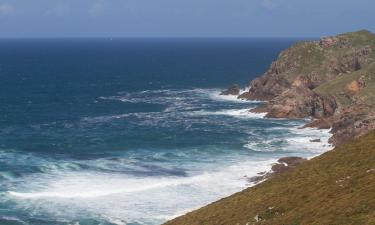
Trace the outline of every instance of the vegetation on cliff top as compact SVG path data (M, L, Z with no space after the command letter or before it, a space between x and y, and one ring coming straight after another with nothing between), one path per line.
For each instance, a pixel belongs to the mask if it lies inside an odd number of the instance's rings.
M363 30L361 31L343 34L333 37L325 37L320 39L320 41L309 41L297 43L281 53L278 58L273 64L267 74L271 74L275 73L280 75L292 84L299 77L313 78L310 82L317 86L346 74L363 69L367 70L369 65L375 62L375 35L368 31Z
M375 224L375 130L349 143L337 147L333 150L311 160L307 161L291 171L276 176L258 185L218 201L200 209L166 223L166 225L273 225L347 225L366 225Z

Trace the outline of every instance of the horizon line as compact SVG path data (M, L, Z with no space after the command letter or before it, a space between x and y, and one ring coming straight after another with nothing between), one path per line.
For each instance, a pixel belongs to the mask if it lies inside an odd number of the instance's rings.
M319 36L320 37L298 36L148 36L150 37L144 36L31 36L19 37L15 36L3 37L0 36L0 40L3 39L316 39L321 37Z

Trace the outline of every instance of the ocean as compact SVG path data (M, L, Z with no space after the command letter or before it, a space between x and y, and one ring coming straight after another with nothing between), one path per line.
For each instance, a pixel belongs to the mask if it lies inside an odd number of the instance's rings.
M262 102L238 100L234 97L219 95L220 91L234 83L247 87L250 80L263 73L282 50L295 43L297 39L106 39L0 39L0 225L24 224L37 225L91 225L102 224L155 225L249 187L248 178L270 169L271 164L285 156L298 156L310 158L329 150L327 130L301 129L306 120L268 119L262 115L248 112ZM309 142L319 137L323 142Z

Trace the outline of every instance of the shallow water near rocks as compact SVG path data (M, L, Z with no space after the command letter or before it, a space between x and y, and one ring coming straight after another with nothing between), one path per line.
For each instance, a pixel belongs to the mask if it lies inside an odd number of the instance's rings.
M269 169L272 163L285 156L312 157L331 149L327 143L329 132L310 129L298 129L306 122L302 120L287 120L265 119L262 114L255 114L247 111L262 103L238 100L233 96L219 96L220 91L231 83L236 82L245 87L252 76L263 72L280 51L295 41L286 39L269 39L171 40L143 40L123 39L113 40L93 39L85 40L0 40L1 83L0 128L0 224L160 224L169 219L241 190L249 186L247 178ZM321 139L321 142L309 142L313 139Z

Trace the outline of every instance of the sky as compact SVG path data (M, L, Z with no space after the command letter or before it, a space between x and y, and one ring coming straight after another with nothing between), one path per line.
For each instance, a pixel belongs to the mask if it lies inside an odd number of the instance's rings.
M0 37L156 37L315 37L331 35L364 29L375 32L375 0L0 0Z

